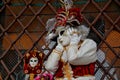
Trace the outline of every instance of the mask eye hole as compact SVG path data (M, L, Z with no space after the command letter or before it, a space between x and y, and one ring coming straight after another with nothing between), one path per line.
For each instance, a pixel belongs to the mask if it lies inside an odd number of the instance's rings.
M37 60L34 60L34 62L37 62Z
M60 35L63 35L64 31L62 31L61 30Z
M33 62L33 60L30 60L30 62Z

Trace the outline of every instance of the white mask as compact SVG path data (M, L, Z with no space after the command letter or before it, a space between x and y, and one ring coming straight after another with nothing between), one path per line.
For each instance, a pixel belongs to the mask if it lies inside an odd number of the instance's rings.
M69 45L70 41L70 37L68 35L64 35L64 30L59 32L59 37L58 38L60 43L64 46L65 46ZM60 33L63 32L63 34Z
M33 57L29 59L31 60L29 62L30 66L34 68L38 63L38 58L37 57Z

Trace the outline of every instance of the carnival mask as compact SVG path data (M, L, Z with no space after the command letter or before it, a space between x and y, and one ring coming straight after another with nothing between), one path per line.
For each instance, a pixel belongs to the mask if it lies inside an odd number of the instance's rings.
M70 37L67 35L66 35L64 30L63 30L59 32L59 36L58 39L60 43L64 46L68 46L70 42Z
M37 50L34 50L30 51L30 52L25 54L24 57L24 70L25 74L29 74L34 73L32 74L37 74L41 73L42 69L43 59L44 54Z
M38 58L37 57L34 57L30 58L30 59L29 63L31 67L35 67L38 63Z

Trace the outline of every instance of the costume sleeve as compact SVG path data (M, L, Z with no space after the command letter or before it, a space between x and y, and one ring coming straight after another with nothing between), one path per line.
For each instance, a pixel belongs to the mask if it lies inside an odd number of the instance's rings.
M79 49L77 45L71 45L68 49L68 54L67 52L68 58L68 60L71 64L76 65L86 65L90 63L95 62L97 58L96 53L97 48L96 44L93 40L89 39L87 39L82 42L84 43L82 43L80 48Z
M58 69L58 65L60 58L60 54L57 53L53 51L48 58L45 64L45 68L53 74L54 74L57 69Z

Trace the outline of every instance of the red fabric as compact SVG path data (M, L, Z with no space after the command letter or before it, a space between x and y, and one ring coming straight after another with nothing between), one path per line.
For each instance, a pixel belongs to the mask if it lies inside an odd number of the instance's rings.
M72 8L68 11L70 12L69 16L75 15L75 18L79 20L79 22L83 22L81 21L83 20L80 12L80 8Z
M66 24L67 19L71 17L73 14L75 16L75 20L76 19L80 22L82 22L82 18L80 12L80 8L71 8L69 11L68 17L65 13L65 9L64 8L60 8L59 10L58 8L58 12L56 16L57 22L55 26L55 27L60 26L65 26ZM60 14L61 14L65 16L67 17L65 17L61 16Z
M80 23L81 22L82 22L83 19L80 12L80 8L72 8L70 9L69 10L69 17L73 15L75 15L76 19L78 19ZM58 13L56 14L59 14L66 11L65 10L64 8L60 8L59 10L58 8ZM56 17L57 17L57 16L56 15Z
M55 75L53 76L58 77L63 77L64 76L62 70L63 64L60 60L59 62L59 67Z
M57 15L56 15L57 22L55 26L56 28L57 26L65 26L67 20L66 14L63 13L65 12L65 9L61 8L58 11ZM62 16L60 14L64 15ZM63 16L65 16L63 17Z
M92 64L85 65L81 65L77 66L71 65L72 67L74 77L75 76L79 76L90 75L94 75L95 63L90 63Z
M33 68L28 65L30 64L25 64L24 67L24 73L27 74L33 73L34 74L40 74L42 69L41 68L40 66L36 66ZM25 65L26 65L26 66L25 67Z
M91 63L87 65L78 65L80 66L71 65L73 71L73 75L74 77L77 76L81 76L90 75L94 75L95 63ZM53 76L58 77L63 77L63 73L62 69L63 65L61 61L60 64L60 65L55 75Z

